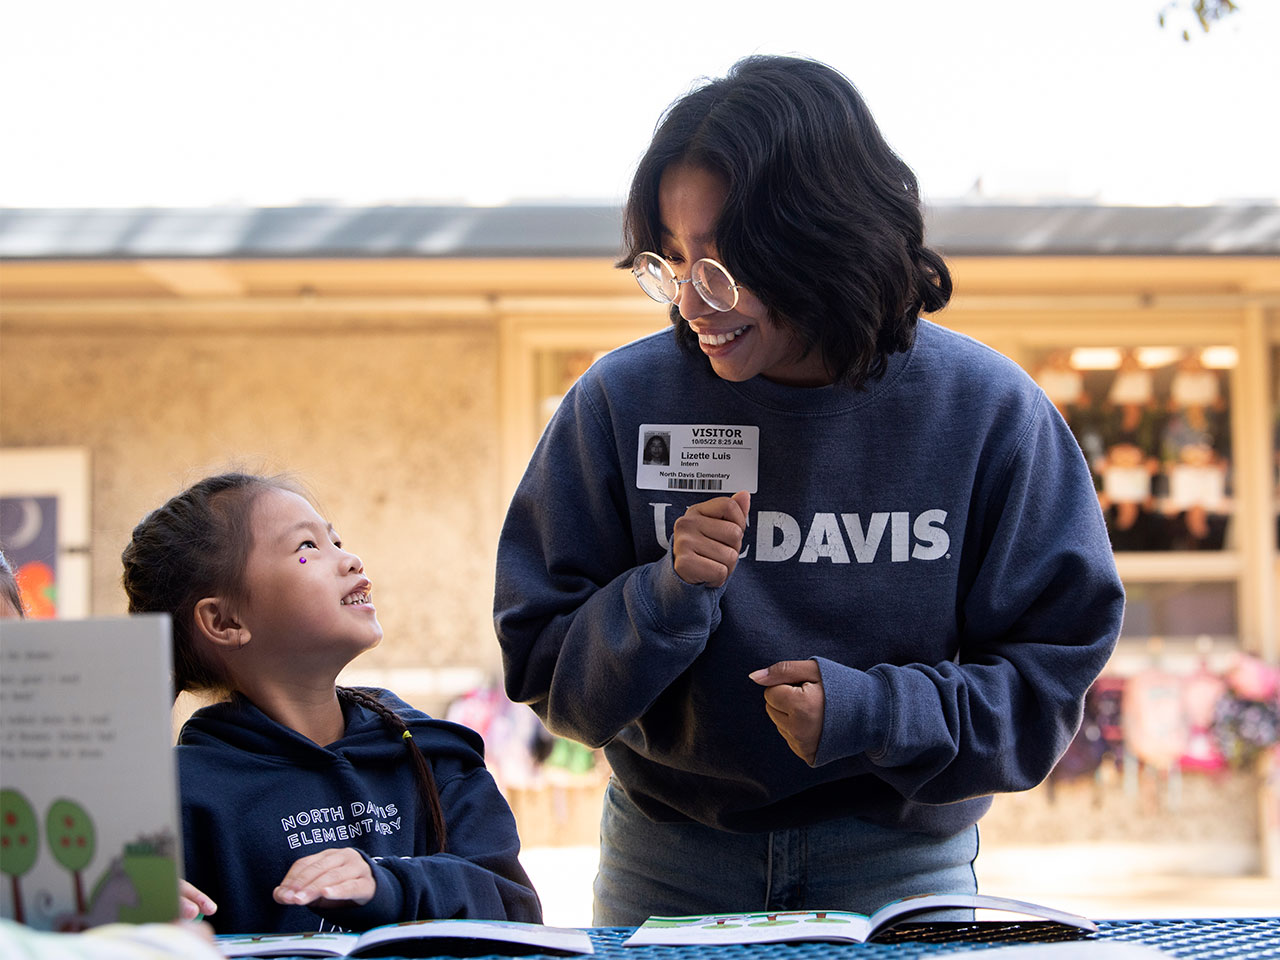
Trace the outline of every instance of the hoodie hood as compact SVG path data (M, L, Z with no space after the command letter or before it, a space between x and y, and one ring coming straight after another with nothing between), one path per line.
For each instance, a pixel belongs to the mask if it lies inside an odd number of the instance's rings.
M243 695L235 694L232 699L197 710L182 728L177 744L183 747L211 747L236 750L264 763L291 765L324 766L340 758L359 766L403 760L404 748L402 736L374 711L342 699L346 728L342 737L324 747L269 717ZM474 731L449 721L436 719L408 705L393 693L379 688L356 688L377 698L401 716L410 729L415 743L436 768L444 761L474 761L476 754L483 755L483 739Z

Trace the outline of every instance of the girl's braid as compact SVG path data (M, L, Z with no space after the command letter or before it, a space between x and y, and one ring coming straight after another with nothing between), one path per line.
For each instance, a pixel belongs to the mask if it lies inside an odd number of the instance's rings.
M421 796L430 812L433 832L437 842L437 852L445 852L447 842L445 821L439 793L429 764L415 743L405 721L393 709L376 697L360 689L348 687L337 687L339 698L354 704L366 707L379 715L385 724L401 737L409 753Z

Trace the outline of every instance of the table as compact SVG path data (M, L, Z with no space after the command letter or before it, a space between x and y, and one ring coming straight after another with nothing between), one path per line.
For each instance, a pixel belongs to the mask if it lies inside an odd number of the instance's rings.
M622 947L633 928L595 928L588 930L596 952L590 960L740 960L919 960L923 958L964 957L994 948L1050 940L1129 942L1155 948L1172 958L1196 958L1200 960L1280 960L1280 916L1272 917L1098 921L1099 933L1079 937L1054 924L985 922L926 926L902 926L886 935L891 941L860 944L818 942L732 945L710 947L666 946ZM468 954L468 960L486 957L504 960L510 955L476 953ZM552 958L551 954L531 954L524 957Z
M1099 932L1082 937L1063 934L1058 926L1029 923L976 923L969 925L935 925L930 928L904 925L878 942L862 944L809 943L797 944L762 944L714 947L711 951L684 947L621 947L632 931L628 928L606 928L589 930L595 949L594 960L677 960L681 952L697 950L698 960L898 960L960 956L997 947L1050 939L1125 941L1159 949L1171 957L1184 958L1259 960L1280 960L1280 915L1267 918L1128 920L1098 921ZM1053 929L1053 935L1040 932Z

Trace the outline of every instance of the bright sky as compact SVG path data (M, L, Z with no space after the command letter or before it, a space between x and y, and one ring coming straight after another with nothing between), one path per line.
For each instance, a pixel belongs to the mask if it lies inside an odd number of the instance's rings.
M927 198L969 195L979 178L986 197L1025 199L1071 197L1110 203L1165 204L1280 198L1280 8L1276 0L1239 0L1241 10L1204 36L1180 3L1171 29L1156 25L1164 0L732 0L676 4L591 0L0 0L0 206L276 205L318 200L351 204L411 202L617 201L663 109L701 76L721 75L739 56L759 52L810 55L838 67L858 85L891 143L918 175ZM1190 44L1180 40L1183 25L1194 26Z

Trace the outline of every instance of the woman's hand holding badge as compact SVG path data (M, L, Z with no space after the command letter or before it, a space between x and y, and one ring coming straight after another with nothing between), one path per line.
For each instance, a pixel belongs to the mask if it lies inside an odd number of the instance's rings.
M750 505L750 494L743 489L730 497L720 497L692 505L675 521L671 540L675 571L687 583L718 587L725 583L736 567L745 533Z

